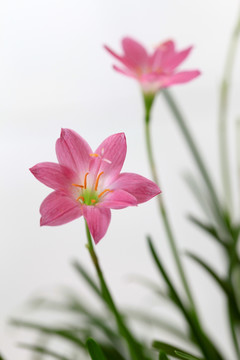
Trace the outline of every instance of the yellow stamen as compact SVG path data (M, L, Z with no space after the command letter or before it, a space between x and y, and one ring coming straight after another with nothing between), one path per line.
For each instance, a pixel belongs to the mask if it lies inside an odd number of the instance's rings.
M73 183L72 185L76 187L83 188L83 185L75 184Z
M93 153L89 155L92 157L98 157L100 156L96 153Z
M79 201L81 199L84 203L84 197L82 196L80 196L75 200Z
M87 183L87 177L89 173L88 171L85 175L84 180L84 189L86 189Z
M98 199L99 198L105 194L107 192L112 192L112 190L108 189L106 189L98 195Z
M104 172L102 172L98 174L95 185L95 191L97 191L99 181L100 177Z
M96 201L97 200L93 199L92 198L91 203L95 204L93 203L96 203Z

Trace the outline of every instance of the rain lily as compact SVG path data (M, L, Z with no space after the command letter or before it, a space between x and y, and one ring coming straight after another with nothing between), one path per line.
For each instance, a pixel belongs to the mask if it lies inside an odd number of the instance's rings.
M54 190L42 203L40 209L41 217L40 224L45 225L54 226L64 224L82 216L84 216L95 243L99 242L105 234L108 228L111 218L111 213L110 209L121 209L130 206L135 206L148 200L160 193L159 187L153 182L139 175L132 173L120 173L122 167L125 159L127 147L124 133L115 134L105 139L94 153L89 145L82 137L72 130L66 129L62 129L61 135L56 144L56 154L59 163L46 162L40 163L29 169L37 179Z
M199 70L183 71L178 71L177 68L188 56L192 48L191 46L181 51L176 51L174 42L170 40L158 45L150 55L141 44L129 37L122 38L123 55L119 55L112 50L107 46L104 48L119 61L123 67L113 66L115 70L125 75L136 79L141 85L144 93L154 93L162 88L166 88L172 85L184 83L192 80L200 74Z

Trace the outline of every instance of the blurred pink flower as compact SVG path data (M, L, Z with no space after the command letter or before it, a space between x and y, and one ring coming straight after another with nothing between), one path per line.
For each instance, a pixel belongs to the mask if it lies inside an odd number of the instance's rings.
M37 179L54 190L42 203L40 209L41 217L40 224L43 225L55 226L67 223L83 215L87 222L90 231L95 242L98 243L105 234L108 228L111 217L111 213L110 209L121 209L130 206L135 206L150 199L160 193L159 187L153 182L139 175L132 173L120 173L122 167L125 159L127 147L124 133L115 134L105 139L99 147L93 152L89 145L82 137L72 130L66 129L62 129L61 135L56 144L56 152L59 163L46 162L40 163L29 169Z
M168 87L172 85L184 83L190 81L200 75L200 71L196 70L186 71L177 71L177 67L187 58L192 48L190 47L181 51L176 51L174 42L170 40L163 43L156 47L156 48L152 54L148 54L145 48L141 44L129 37L122 38L123 55L119 55L117 54L107 46L104 46L106 50L118 60L124 67L113 66L115 70L127 76L134 78L139 81L145 93L154 93L160 89Z

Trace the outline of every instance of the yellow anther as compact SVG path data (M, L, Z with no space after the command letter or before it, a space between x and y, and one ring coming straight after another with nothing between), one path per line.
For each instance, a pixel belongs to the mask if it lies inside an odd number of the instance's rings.
M75 184L73 182L72 186L79 187L79 188L83 188L83 185Z
M75 200L79 201L81 199L84 203L84 197L82 196L80 196Z
M88 171L85 175L84 180L84 189L86 189L87 185L87 177L89 173Z
M93 199L91 201L92 204L96 203L96 201L97 200Z
M98 195L98 199L99 198L105 194L107 192L112 192L112 190L108 189L106 189Z
M98 157L100 156L96 153L91 153L90 156L93 157Z
M97 191L99 181L100 177L104 172L102 172L98 174L95 185L95 191Z

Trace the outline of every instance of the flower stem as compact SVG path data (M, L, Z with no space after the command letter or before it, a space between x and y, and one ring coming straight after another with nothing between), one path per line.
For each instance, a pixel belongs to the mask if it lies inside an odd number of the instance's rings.
M141 346L133 336L127 327L122 316L119 312L115 304L106 282L98 260L93 244L90 232L86 222L86 233L88 242L86 246L88 248L91 258L96 270L99 280L101 288L103 298L110 310L113 314L115 318L119 331L119 332L126 341L128 346L130 355L132 360L148 360L144 357Z
M162 196L157 196L158 205L160 213L162 217L164 226L169 242L171 249L182 283L188 298L192 313L197 319L197 313L193 298L188 284L183 266L181 262L179 254L173 233L169 220L167 212L164 201ZM146 100L145 103L145 134L147 150L148 157L153 179L160 188L160 183L159 178L157 174L156 167L153 155L151 140L150 131L150 119L151 109L153 102L153 100L150 107L146 107Z
M219 145L220 159L222 182L224 193L225 205L230 214L232 210L232 202L231 185L229 163L229 156L227 123L227 119L229 96L230 84L232 75L234 62L236 54L238 40L240 33L240 13L239 13L235 27L230 41L225 64L223 76L220 89L219 117Z

